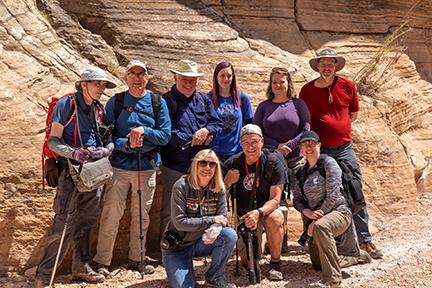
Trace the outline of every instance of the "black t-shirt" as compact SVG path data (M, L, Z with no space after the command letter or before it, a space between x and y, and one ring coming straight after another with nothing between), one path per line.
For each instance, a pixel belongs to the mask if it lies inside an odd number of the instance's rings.
M240 173L239 181L236 183L237 201L237 212L239 216L243 215L249 211L263 206L269 199L270 193L269 194L271 185L287 184L289 180L284 164L279 161L273 161L274 163L273 173L269 173L268 157L268 151L264 149L260 159L258 167L254 164L248 166L249 178L246 170L244 154L242 152L227 159L223 166L225 175L230 169L238 169ZM256 181L258 182L257 197L256 196L257 203L256 207L250 207L250 204L253 199L251 201L252 190L252 186L255 178L256 168L260 168L259 177Z

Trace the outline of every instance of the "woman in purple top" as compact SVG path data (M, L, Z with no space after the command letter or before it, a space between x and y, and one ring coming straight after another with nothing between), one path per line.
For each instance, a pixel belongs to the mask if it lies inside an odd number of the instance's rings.
M307 106L303 100L296 98L291 77L287 69L283 68L273 68L270 75L270 79L266 94L267 99L259 104L254 117L254 123L260 126L263 132L265 145L271 146L277 149L284 155L286 159L293 159L298 158L300 154L298 145L300 138L304 131L310 131L310 115Z
M273 68L270 75L269 84L266 93L267 99L259 104L255 113L254 122L262 129L265 145L274 147L284 155L289 169L290 181L290 190L294 188L295 173L305 162L305 161L299 150L299 140L303 133L310 130L310 115L307 106L303 100L297 98L293 87L293 83L290 74L286 68Z
M253 111L249 96L246 92L240 90L237 85L235 72L233 66L230 62L220 62L215 68L213 76L213 87L209 94L219 116L223 122L224 128L223 132L216 137L211 141L210 146L216 153L222 162L231 156L241 151L240 140L240 130L244 124L252 123L253 117Z

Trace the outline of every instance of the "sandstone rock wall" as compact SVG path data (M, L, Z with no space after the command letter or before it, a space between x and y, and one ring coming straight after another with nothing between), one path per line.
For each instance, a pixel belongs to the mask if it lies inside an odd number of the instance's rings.
M221 60L228 59L234 63L240 84L252 97L255 106L263 99L271 66L286 66L292 71L296 89L318 76L308 66L308 59L324 46L334 48L347 58L347 67L341 72L351 79L380 47L385 37L397 28L405 18L412 30L399 41L408 48L394 65L380 76L384 83L377 93L360 96L361 110L360 118L353 126L354 146L363 170L365 191L371 208L371 214L403 212L413 209L416 192L431 190L432 120L432 60L431 41L432 17L429 12L432 7L432 1L363 0L358 2L337 0L321 1L254 1L224 0L182 1L162 0L158 1L46 0L5 0L0 3L0 94L0 137L0 273L14 270L21 271L36 264L52 214L51 206L54 194L52 190L42 192L40 188L40 149L43 136L37 132L43 128L48 97L61 95L71 90L81 71L90 64L107 69L113 77L122 78L122 67L132 58L139 58L147 62L152 76L151 88L164 93L172 84L172 76L168 69L179 59L194 58L206 74L200 81L200 89L207 91L210 86L212 69ZM121 230L119 251L126 251L126 231Z

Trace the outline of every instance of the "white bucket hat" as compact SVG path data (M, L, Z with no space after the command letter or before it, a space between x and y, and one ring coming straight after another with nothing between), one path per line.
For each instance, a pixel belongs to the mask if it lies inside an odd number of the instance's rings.
M117 85L107 77L107 75L104 70L101 69L96 67L90 67L92 68L87 68L81 75L79 80L75 82L75 86L77 87L81 82L88 81L107 81L106 88L111 89L116 87Z
M204 73L202 73L198 72L198 67L197 63L191 60L180 60L177 65L178 66L174 69L169 70L173 73L178 74L189 77L199 77L204 75Z
M336 65L335 69L336 71L340 71L345 65L345 60L342 56L338 56L335 50L331 49L325 49L320 52L319 52L317 57L310 59L309 63L312 69L315 71L319 72L317 67L318 61L319 59L324 58L332 58L336 59Z

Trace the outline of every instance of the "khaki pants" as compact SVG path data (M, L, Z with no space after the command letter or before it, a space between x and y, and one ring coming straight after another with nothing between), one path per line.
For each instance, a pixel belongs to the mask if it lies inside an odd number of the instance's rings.
M314 268L322 268L322 273L321 278L323 282L330 283L340 283L342 280L341 271L339 263L339 257L337 252L336 243L334 238L337 237L346 231L352 222L352 217L349 212L333 211L316 221L313 231L313 240L309 244L310 257Z
M140 261L140 252L141 248L139 222L139 196L137 192L138 186L138 172L125 170L116 168L113 168L114 174L111 182L106 185L98 237L97 252L93 260L104 265L110 265L111 263L114 245L118 230L119 222L123 215L126 205L128 193L131 192L131 212L130 233L129 250L128 259L135 261ZM153 199L156 183L156 172L153 170L140 171L141 188L142 192L142 208L143 245L145 250L146 236L150 220L149 213Z

